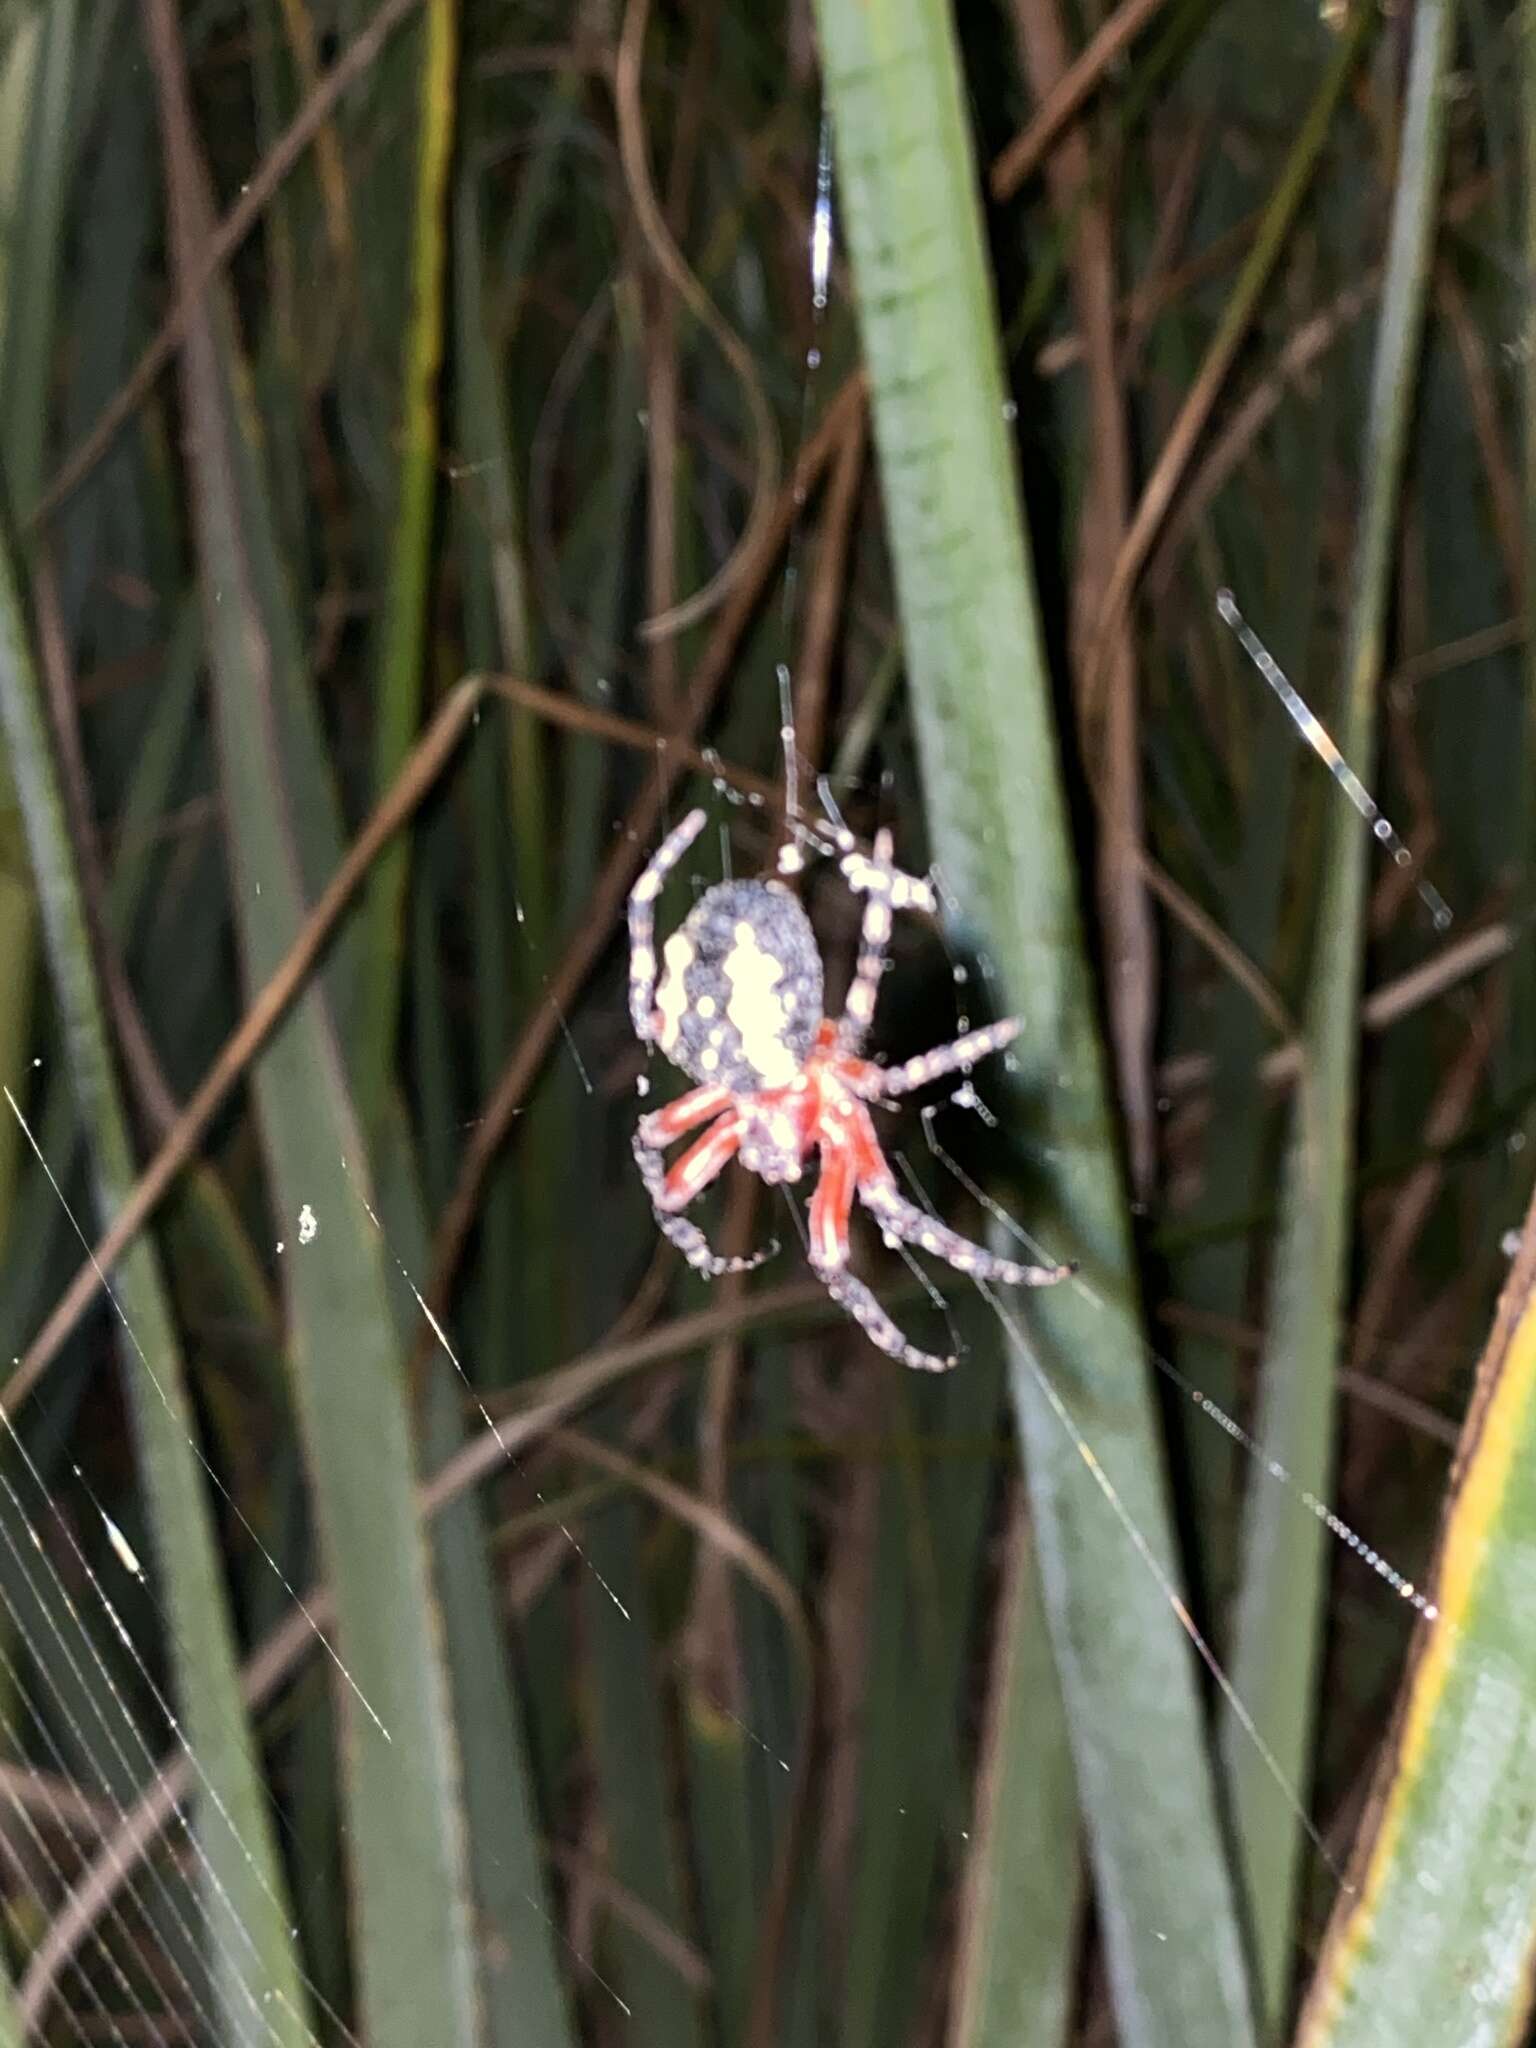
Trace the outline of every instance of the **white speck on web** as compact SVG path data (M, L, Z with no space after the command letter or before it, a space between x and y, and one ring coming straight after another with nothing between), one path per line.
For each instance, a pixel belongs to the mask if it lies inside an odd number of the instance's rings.
M298 1221L298 1241L301 1246L310 1244L318 1234L318 1223L311 1206L306 1202L301 1208Z

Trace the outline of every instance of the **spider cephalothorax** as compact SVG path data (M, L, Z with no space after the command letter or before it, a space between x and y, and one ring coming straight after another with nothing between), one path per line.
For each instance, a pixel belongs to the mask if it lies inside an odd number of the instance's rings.
M796 897L778 881L728 882L709 889L663 948L659 986L653 910L662 885L705 822L697 810L670 833L635 885L629 901L631 1015L638 1037L660 1049L698 1085L677 1101L640 1119L634 1152L662 1229L696 1268L711 1275L755 1266L762 1258L722 1259L682 1212L733 1157L770 1184L797 1180L814 1149L821 1171L810 1206L809 1257L817 1276L881 1349L916 1368L944 1370L956 1361L926 1353L909 1344L868 1289L848 1271L850 1214L856 1197L872 1212L887 1238L915 1245L980 1280L1042 1286L1068 1276L1072 1266L1036 1267L1001 1259L940 1224L901 1194L878 1140L867 1104L895 1099L1004 1047L1018 1032L1017 1020L1003 1020L889 1070L861 1056L890 937L893 908L932 902L926 886L892 868L890 835L878 835L872 860L845 849L841 871L866 900L857 970L840 1019L822 1016L823 970L813 931ZM703 1126L702 1134L669 1169L661 1161L666 1147Z

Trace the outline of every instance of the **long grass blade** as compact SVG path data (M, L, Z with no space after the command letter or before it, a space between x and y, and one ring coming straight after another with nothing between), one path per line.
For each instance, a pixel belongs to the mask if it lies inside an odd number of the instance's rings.
M5 761L0 761L0 973L8 996L0 1015L0 1075L24 1098L21 1077L32 1024L32 994L36 968L37 910L20 809ZM21 1136L13 1118L0 1130L0 1255L13 1245L13 1197L20 1160Z
M1536 1955L1536 1835L1529 1823L1536 1792L1536 1686L1530 1635L1530 1588L1536 1569L1536 1493L1528 1483L1536 1448L1536 1211L1533 1206L1479 1369L1430 1591L1435 1617L1422 1623L1391 1739L1383 1752L1349 1889L1338 1902L1297 2029L1297 2048L1471 2048L1526 2039Z
M864 2048L909 2034L918 2022L924 1934L938 1874L961 1813L956 1708L967 1646L961 1622L972 1610L981 1563L991 1473L985 1461L899 1460L881 1477L873 1611L870 1617L863 1708L857 1844L850 1875L841 2040L849 2048ZM889 1408L908 1444L931 1433L950 1442L988 1441L995 1431L1003 1393L998 1360L979 1356L981 1317L972 1303L963 1318L962 1341L973 1340L967 1369L936 1388L897 1384Z
M142 1237L115 1268L114 1293L124 1322L125 1369L154 1518L157 1553L176 1634L176 1691L200 1773L197 1827L212 1978L225 2039L244 2048L280 2043L299 2048L311 2039L265 1796L238 1684L235 1647L214 1524L206 1494L183 1362L156 1250ZM0 707L28 829L57 1000L70 1044L72 1081L89 1138L98 1205L109 1216L133 1183L134 1166L55 763L11 561L0 555Z
M499 1929L494 1955L483 1968L487 2030L493 2043L565 2042L573 2024L543 1872L537 1797L525 1731L529 1717L518 1712L503 1646L494 1639L495 1585L485 1554L482 1517L467 1506L436 1538L450 1656L467 1773L498 1787L494 1799L477 1803L471 1822L471 1852L481 1912ZM455 386L457 440L476 455L456 493L467 651L475 667L532 669L510 429L492 340L475 164L462 168L454 193ZM480 1353L499 1382L537 1366L536 1333L520 1303L553 1294L539 1280L558 1266L548 1187L560 1180L560 1166L530 1142L520 1165L541 1175L539 1198L517 1216L508 1161L492 1181L481 1220L488 1270L482 1300ZM517 1015L516 930L507 867L505 760L494 745L481 750L470 765L475 823L474 918L478 1016L485 1085L491 1086ZM512 784L533 790L536 860L543 862L547 843L537 731L515 715L496 725L508 738ZM540 942L544 939L542 878L517 838L515 880L531 898ZM444 1383L431 1397L451 1415L459 1387ZM418 1017L429 1007L419 986L414 1005Z
M1106 1497L1041 1395L1034 1373L1049 1373L1162 1574L1176 1583L1172 1535L1135 1306L1135 1280L1058 773L1050 698L1005 418L1005 398L967 126L948 12L933 0L897 0L874 9L851 0L823 0L818 11L934 843L948 886L1000 976L999 999L1026 1018L1018 1108L1034 1129L1054 1134L1042 1186L1051 1247L1083 1260L1083 1283L1029 1299L1013 1360L1014 1398L1026 1443L1041 1562L1091 1846L1121 2040L1229 2048L1253 2039L1245 1965L1187 1646L1168 1604L1155 1593Z
M13 15L0 39L0 460L12 490L33 487L40 458L48 352L52 336L63 183L72 155L62 109L67 100L76 10L71 5ZM35 974L38 914L25 852L25 834L4 748L0 745L0 973L13 996L0 1020L0 1072L20 1085L22 1058L31 1020L31 992ZM0 1136L0 1249L10 1237L20 1135L14 1119L8 1119Z
M1079 1815L1067 1723L1049 1638L1043 1596L1026 1514L1020 1507L1013 1515L993 1655L991 1694L977 1771L976 1807L965 1886L948 2048L1054 2048L1068 2039L1074 1947L1083 1900Z
M338 1615L339 1695L359 1984L366 2031L375 2048L416 2048L426 2040L468 2048L476 2041L475 1975L457 1752L425 1548L415 1509L413 1456L383 1246L366 1210L373 1193L368 1158L324 995L317 987L303 996L276 1035L255 1082L276 1210L292 1237L282 1267L304 1435ZM292 622L274 614L275 542L257 455L235 398L239 373L226 301L212 293L189 322L185 366L186 405L196 424L192 464L195 518L211 654L224 793L229 810L239 937L247 980L259 986L281 958L303 919L309 896L299 847L287 822L305 764L290 757L283 704L300 694L299 678L278 668L298 640ZM167 162L175 268L183 281L196 273L212 216L191 121L174 10L153 0L146 17ZM298 1242L304 1210L315 1227Z
M457 101L458 0L427 0L419 65L420 88L415 205L410 260L408 324L404 342L394 523L376 658L373 760L375 793L382 794L397 776L415 735L424 694L426 608L430 577L439 444L438 383L443 355L448 267L447 207ZM403 840L382 853L369 886L363 947L365 994L359 1007L354 1063L360 1105L368 1122L376 1120L393 1063L405 948L404 919L408 849Z
M1322 886L1272 1290L1273 1298L1255 1434L1264 1456L1280 1462L1316 1499L1329 1497L1335 1370L1351 1218L1356 1059L1368 835L1358 813L1342 801L1330 807L1321 853ZM1407 433L1415 387L1440 185L1454 17L1452 0L1425 0L1415 15L1413 55L1361 468L1364 484L1336 738L1350 764L1369 773ZM1291 1786L1307 1782L1315 1702L1325 1532L1279 1488L1257 1484L1249 1491L1231 1663L1234 1684ZM1228 1721L1224 1743L1255 1948L1261 2010L1277 2023L1285 1993L1301 1840L1294 1812L1245 1731Z
M146 1238L115 1269L115 1290L129 1332L124 1367L174 1641L173 1684L202 1773L195 1825L199 1867L191 1879L200 1895L210 1951L203 1959L223 2031L231 2043L308 2041L306 2007L262 1778L237 1683L235 1636L196 1441L197 1426L158 1251ZM6 57L6 82L16 118L8 132L21 146L0 173L0 502L12 509L33 502L40 487L54 354L65 207L79 152L78 103L86 92L78 8L66 0L24 20ZM70 1045L70 1084L77 1115L88 1136L95 1196L102 1215L111 1214L133 1182L134 1164L54 755L28 642L18 572L8 556L0 558L0 711L37 877L58 1012ZM27 905L7 878L6 972L23 998L9 1014L24 1031L28 1020ZM6 1108L7 1147L13 1151L22 1115L15 1101ZM117 901L132 895L131 863L125 863ZM0 1229L5 1215L4 1182L0 1180Z
M644 1591L638 1571L638 1508L621 1500L590 1519L580 1594L591 1645L592 1749L608 1839L612 1874L662 1925L686 1934L685 1889L679 1843L667 1797L669 1762L660 1689L644 1654L637 1658L637 1630L645 1627ZM705 2038L700 1999L653 1944L615 1915L603 1950L606 1966L593 1994L608 2018L616 2000L622 2005L626 2037L640 2048L700 2048Z
M63 242L61 221L78 142L71 120L71 95L77 88L78 0L43 7L17 31L9 68L22 74L14 81L21 119L15 133L21 145L13 162L9 190L0 189L6 250L0 258L0 431L5 449L10 517L31 501L40 483L59 266Z

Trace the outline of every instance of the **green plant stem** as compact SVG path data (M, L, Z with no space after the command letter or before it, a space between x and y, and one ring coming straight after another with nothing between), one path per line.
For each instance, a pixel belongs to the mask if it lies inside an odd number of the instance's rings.
M374 694L373 788L376 799L392 785L415 737L424 695L426 605L430 580L439 447L438 383L443 359L448 246L447 213L456 107L458 0L427 0L424 20L414 233L411 248L410 316L402 371L397 495ZM403 982L408 845L402 839L381 854L370 884L365 911L364 998L359 1006L355 1071L359 1106L370 1129L377 1125L390 1079Z

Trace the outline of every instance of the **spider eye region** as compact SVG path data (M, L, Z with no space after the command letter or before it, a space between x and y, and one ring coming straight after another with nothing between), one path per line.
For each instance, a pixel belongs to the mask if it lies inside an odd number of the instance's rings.
M662 972L656 995L657 1045L690 1078L744 1095L791 1084L811 1052L822 1016L823 968L808 918L794 894L773 882L742 881L719 884L707 891L662 949Z

